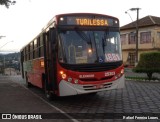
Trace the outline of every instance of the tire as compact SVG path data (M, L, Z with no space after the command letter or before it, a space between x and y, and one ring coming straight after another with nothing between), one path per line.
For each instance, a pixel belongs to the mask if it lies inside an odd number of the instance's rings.
M46 98L51 101L56 100L59 98L53 93L45 88L44 90Z
M43 73L42 78L42 80L43 84L42 82L43 86L43 90L47 99L51 101L57 99L57 96L53 93L47 89L47 83L46 85L45 75Z
M28 81L27 73L26 71L25 75L26 87L29 88L33 85L29 82Z
M51 101L54 100L54 96L53 93L52 93L49 91L45 91L45 95L47 99Z

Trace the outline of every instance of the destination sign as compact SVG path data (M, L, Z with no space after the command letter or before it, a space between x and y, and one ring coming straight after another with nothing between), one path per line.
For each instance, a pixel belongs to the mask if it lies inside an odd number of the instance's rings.
M87 26L116 26L118 27L119 25L118 20L116 18L112 18L107 16L95 16L91 15L85 16L87 15L83 16L82 15L78 16L66 16L68 15L60 17L59 16L59 20L58 24L61 25L72 25Z
M78 25L82 25L95 26L108 26L108 20L106 19L89 19L81 18L77 18L76 21L77 26Z

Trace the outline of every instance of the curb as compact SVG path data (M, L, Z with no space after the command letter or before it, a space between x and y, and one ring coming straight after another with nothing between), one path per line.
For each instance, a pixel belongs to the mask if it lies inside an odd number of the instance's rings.
M141 79L137 79L125 78L125 80L132 81L138 81L147 82L151 82L160 83L160 80L149 80Z

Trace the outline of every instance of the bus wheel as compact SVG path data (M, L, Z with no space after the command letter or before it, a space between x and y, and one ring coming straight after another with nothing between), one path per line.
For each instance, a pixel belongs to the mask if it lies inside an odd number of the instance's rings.
M58 97L53 93L45 89L44 91L45 93L46 98L51 101L54 100L56 100Z
M44 83L44 87L43 88L45 95L48 100L54 100L56 96L57 95L55 95L47 89L47 87L46 83Z
M27 72L25 76L26 78L25 77L26 85L28 88L32 86L32 84L28 82Z
M47 91L45 91L45 95L48 100L54 100L54 96L51 92Z

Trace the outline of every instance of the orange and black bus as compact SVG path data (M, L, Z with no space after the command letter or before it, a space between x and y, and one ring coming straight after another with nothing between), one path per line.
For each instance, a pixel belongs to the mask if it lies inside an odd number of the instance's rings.
M49 22L35 38L21 49L21 63L22 77L26 80L27 86L33 85L42 88L45 92L48 97L51 97L51 95L62 96L76 95L81 94L94 93L107 90L123 88L124 86L124 69L122 61L121 43L120 38L119 20L114 17L106 15L89 13L74 13L70 14L63 14L57 15L52 19Z

